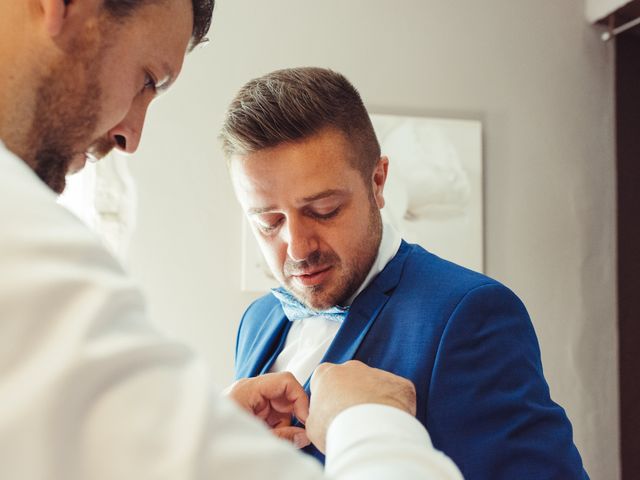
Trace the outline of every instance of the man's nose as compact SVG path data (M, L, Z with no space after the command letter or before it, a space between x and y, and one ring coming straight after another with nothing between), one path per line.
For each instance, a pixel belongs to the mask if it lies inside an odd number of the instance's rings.
M315 252L319 246L315 230L309 222L302 219L289 218L286 227L287 254L290 259L294 261L301 261L307 259L311 253Z
M132 104L130 109L124 119L117 125L109 131L109 136L118 150L131 154L135 152L139 146L149 101L143 98L136 98Z

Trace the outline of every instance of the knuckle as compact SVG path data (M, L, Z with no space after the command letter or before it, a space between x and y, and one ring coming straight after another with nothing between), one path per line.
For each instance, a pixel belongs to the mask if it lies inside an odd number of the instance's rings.
M325 362L326 363L322 363L316 367L315 372L314 370L314 375L320 376L324 374L333 364L332 364Z
M240 389L246 385L249 381L250 380L246 378L242 378L233 383L231 388L234 390Z
M366 365L362 362L358 360L353 360L353 359L344 363L345 366L357 367L364 366Z

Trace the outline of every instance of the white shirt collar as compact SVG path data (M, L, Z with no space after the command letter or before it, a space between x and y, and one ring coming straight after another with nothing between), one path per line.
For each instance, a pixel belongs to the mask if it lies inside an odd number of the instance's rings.
M390 224L383 221L382 228L382 234L377 256L367 276L356 292L345 302L345 306L350 305L354 300L372 281L386 266L389 262L397 253L401 244L402 238L398 231Z

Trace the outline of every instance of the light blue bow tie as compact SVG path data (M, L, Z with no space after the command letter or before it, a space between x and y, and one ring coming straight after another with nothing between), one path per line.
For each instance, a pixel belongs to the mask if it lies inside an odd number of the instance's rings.
M293 295L283 288L279 287L271 290L272 294L279 300L286 316L291 321L299 320L312 317L315 318L323 318L341 323L344 321L349 311L349 307L335 306L329 309L320 311L314 310L306 306L296 299Z

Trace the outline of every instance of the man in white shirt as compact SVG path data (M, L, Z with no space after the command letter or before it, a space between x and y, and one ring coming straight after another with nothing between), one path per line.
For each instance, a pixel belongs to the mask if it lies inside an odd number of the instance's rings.
M115 147L133 153L139 142L147 107L156 94L170 85L179 73L187 46L199 43L208 30L213 0L4 0L0 4L0 384L0 462L3 478L85 480L104 479L325 478L321 469L290 446L269 434L264 425L240 411L235 403L214 394L205 369L188 349L159 335L148 325L140 292L117 263L79 221L55 202L55 194L64 190L66 173L82 168L88 156L99 158ZM239 405L271 426L286 428L292 414L307 422L306 434L329 458L326 475L336 478L364 479L413 478L460 479L456 466L430 446L428 434L411 415L415 410L415 391L408 380L356 363L323 366L314 375L314 401L310 406L305 392L290 374L276 374L235 384L228 393Z

